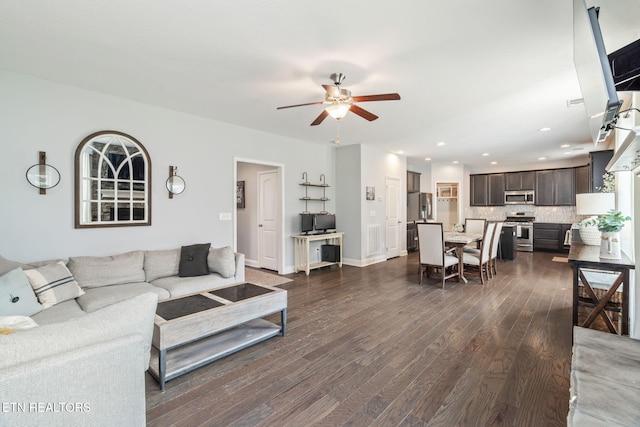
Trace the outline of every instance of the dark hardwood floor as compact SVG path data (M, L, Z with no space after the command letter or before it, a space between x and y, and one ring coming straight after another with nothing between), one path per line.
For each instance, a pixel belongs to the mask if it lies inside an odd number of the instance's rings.
M482 287L476 273L468 272L469 284L448 281L443 291L435 279L419 285L417 253L364 268L344 266L312 271L308 277L301 273L289 276L295 280L281 287L288 291L288 312L287 335L271 339L168 382L164 392L160 392L156 383L147 373L147 421L150 426L311 426L395 426L426 425L449 426L565 426L568 409L571 348L571 265L552 261L554 253L518 253L516 261L499 262L499 274ZM279 323L279 315L271 320Z

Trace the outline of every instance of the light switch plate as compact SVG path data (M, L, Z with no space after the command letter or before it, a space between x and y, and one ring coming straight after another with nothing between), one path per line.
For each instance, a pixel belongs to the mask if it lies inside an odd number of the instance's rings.
M219 213L219 220L224 221L230 221L232 218L232 214L228 212L223 212Z

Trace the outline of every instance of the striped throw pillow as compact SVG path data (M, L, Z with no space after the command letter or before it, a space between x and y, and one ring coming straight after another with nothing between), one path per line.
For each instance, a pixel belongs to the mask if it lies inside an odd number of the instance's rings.
M75 280L63 261L37 268L24 271L28 278L40 303L45 309L57 304L83 295L84 293Z

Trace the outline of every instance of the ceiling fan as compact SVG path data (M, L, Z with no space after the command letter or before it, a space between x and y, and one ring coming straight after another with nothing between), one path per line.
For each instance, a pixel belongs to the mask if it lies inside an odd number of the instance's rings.
M320 104L328 105L322 112L311 124L312 127L318 125L329 115L338 120L342 119L350 111L360 116L369 121L377 120L378 116L356 105L356 103L374 101L400 100L400 95L396 93L383 94L360 96L352 96L349 90L341 88L341 84L345 80L346 76L341 73L333 73L330 77L335 85L322 85L326 92L324 101L313 102L279 107L276 109L281 109L311 105Z

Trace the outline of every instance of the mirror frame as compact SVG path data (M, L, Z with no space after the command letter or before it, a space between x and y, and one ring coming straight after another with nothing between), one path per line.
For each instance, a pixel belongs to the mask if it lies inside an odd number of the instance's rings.
M152 184L151 180L152 174L152 169L151 160L147 150L137 139L125 133L111 130L107 130L94 133L84 138L77 148L75 154L75 228L93 228L116 227L139 226L147 226L151 225L152 199ZM84 218L82 210L84 205L81 197L83 180L86 178L83 175L81 157L86 147L99 138L102 138L109 135L113 135L114 137L127 139L138 148L145 162L145 178L144 180L146 195L144 202L146 211L145 219L141 220L126 220L103 222L102 221L83 223L80 218ZM117 204L118 200L108 201ZM97 199L99 204L102 199Z

